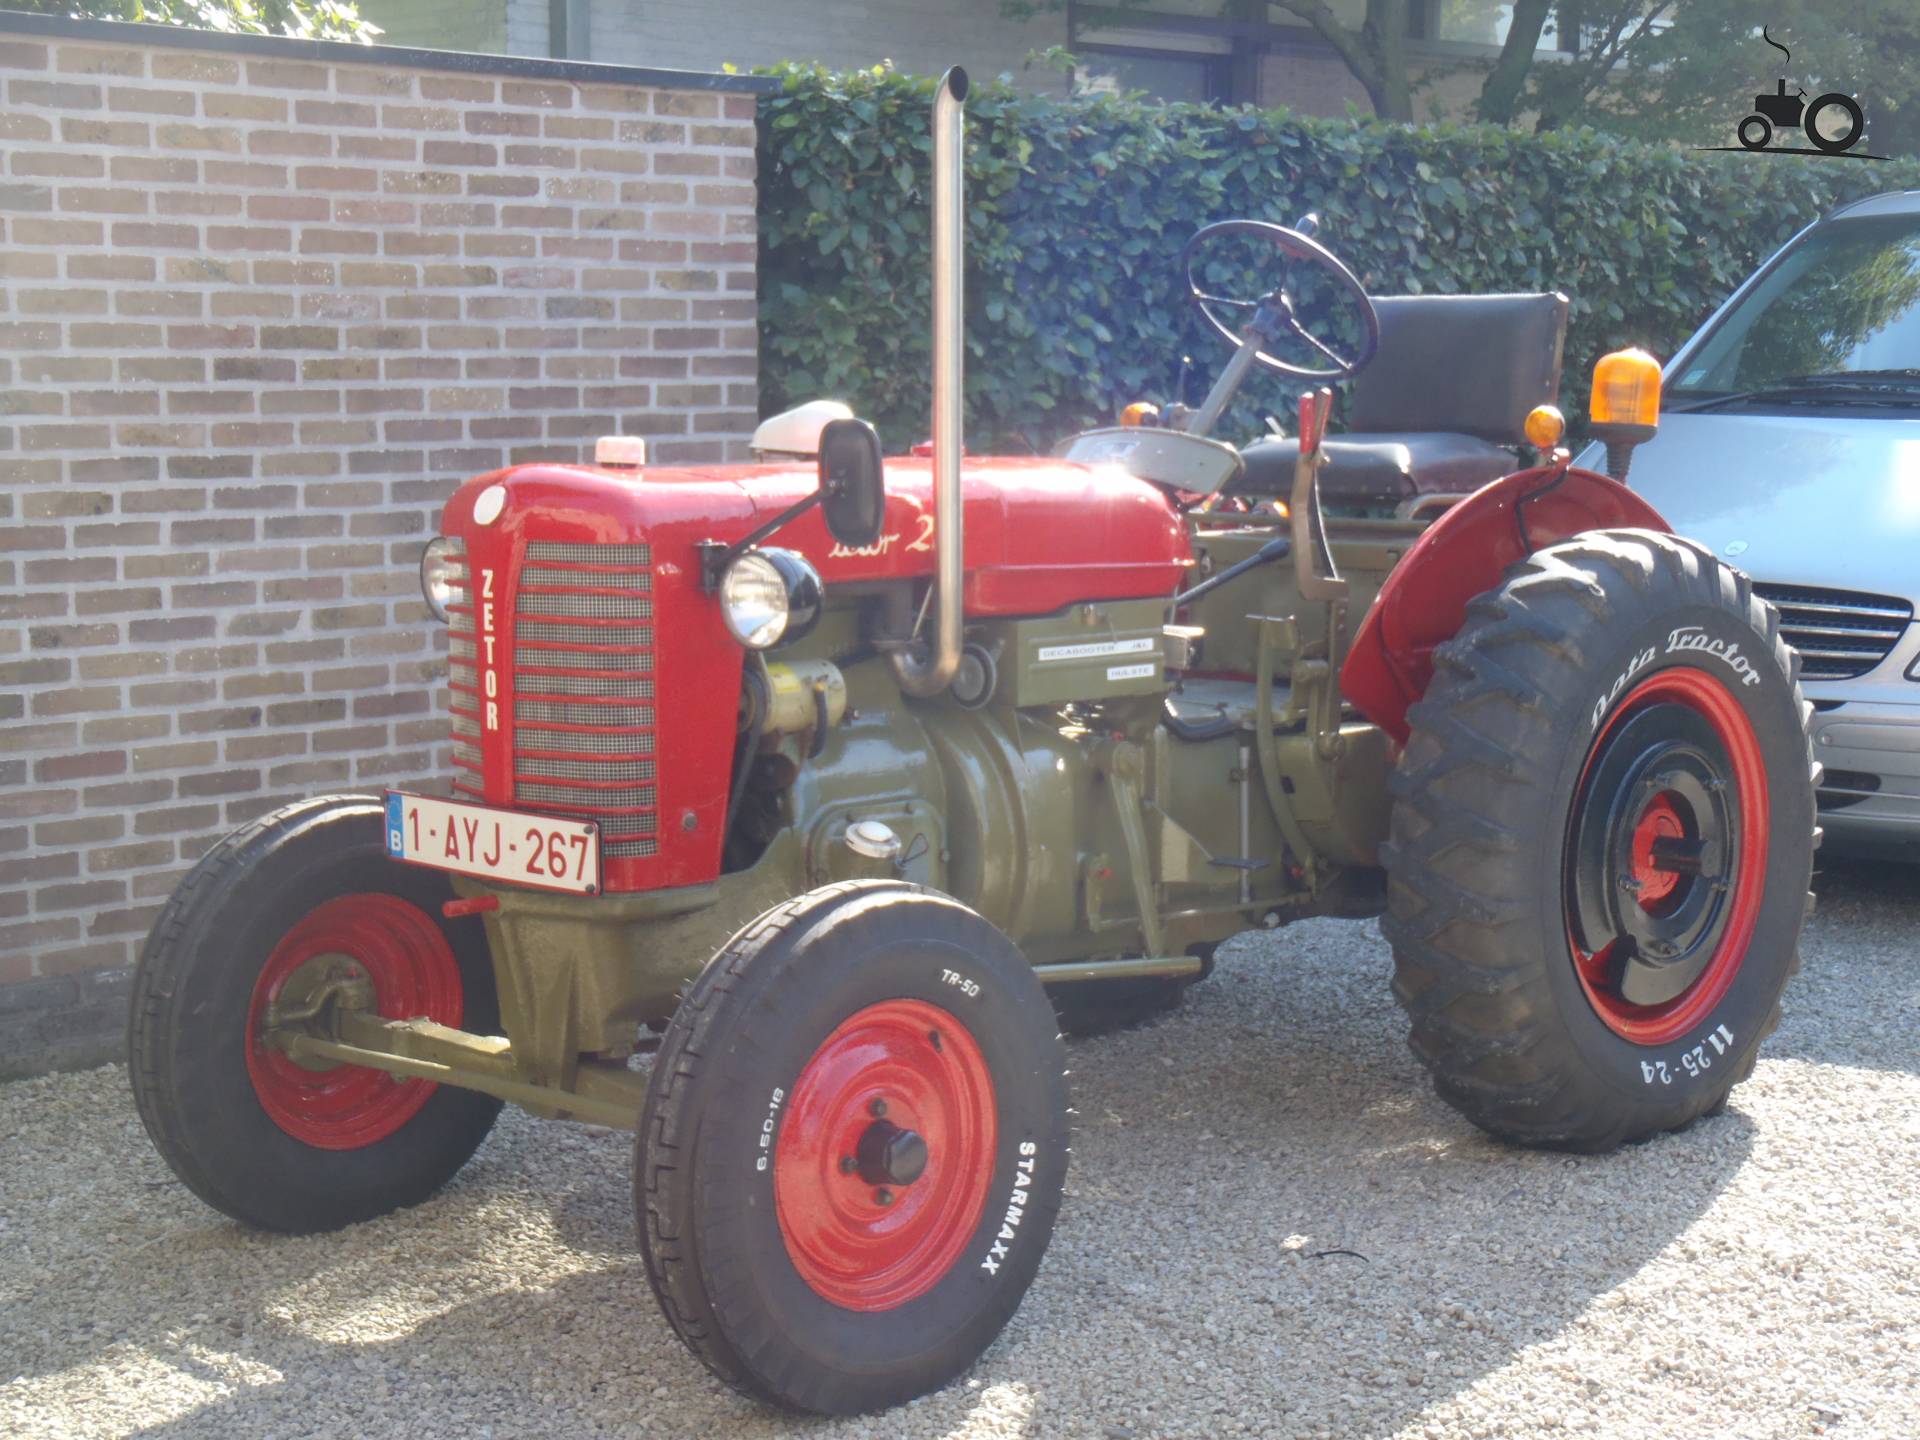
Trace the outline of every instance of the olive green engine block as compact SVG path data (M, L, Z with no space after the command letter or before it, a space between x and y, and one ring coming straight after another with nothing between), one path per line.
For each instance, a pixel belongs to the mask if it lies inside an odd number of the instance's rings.
M1381 731L1342 713L1335 675L1350 617L1345 606L1301 606L1285 564L1261 568L1206 597L1187 627L1170 627L1162 598L1081 604L1054 615L974 624L967 631L978 693L969 707L948 694L926 702L905 699L883 657L861 637L856 609L832 607L808 639L755 664L763 705L754 731L743 714L743 743L758 745L722 877L710 885L581 901L458 879L461 895L498 902L486 917L517 1074L539 1086L590 1093L595 1069L630 1055L641 1027L661 1025L709 956L758 913L812 887L850 878L901 878L950 893L1006 931L1044 973L1076 980L1129 956L1146 972L1242 930L1317 913L1370 913L1380 908L1375 853L1385 833L1390 746ZM1416 532L1392 524L1336 538L1335 550L1363 602ZM1195 534L1203 574L1250 555L1273 531L1256 526Z

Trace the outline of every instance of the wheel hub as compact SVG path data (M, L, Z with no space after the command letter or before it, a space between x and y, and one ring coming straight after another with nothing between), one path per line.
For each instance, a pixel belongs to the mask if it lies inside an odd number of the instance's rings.
M793 1267L817 1295L856 1312L892 1309L924 1294L947 1275L980 1222L996 1161L997 1121L992 1077L977 1041L952 1013L923 1000L894 999L867 1006L843 1021L818 1047L802 1070L785 1105L774 1160L774 1194L779 1225Z
M927 1167L929 1152L925 1139L915 1131L901 1128L881 1118L873 1122L862 1134L856 1150L856 1169L861 1179L870 1185L906 1187L919 1179Z
M1691 666L1658 671L1626 696L1593 743L1571 807L1564 886L1569 937L1580 979L1602 1020L1623 1036L1649 1045L1674 1038L1698 1020L1730 983L1751 933L1765 861L1767 812L1763 769L1751 724L1723 687Z
M331 1016L342 1010L371 1010L378 1004L373 986L362 966L349 955L326 951L297 964L279 986L274 999L266 1007L264 1022L267 1043L274 1043L277 1036L297 1032L323 1032ZM301 1068L319 1073L339 1067L343 1062L327 1058L287 1054L286 1059Z
M464 1013L462 984L456 959L439 925L419 907L393 894L364 891L323 901L291 924L261 968L249 1005L245 1051L246 1068L260 1106L281 1130L310 1146L332 1150L356 1150L393 1135L418 1113L437 1089L433 1081L397 1078L365 1066L294 1060L276 1041L276 1033L319 1025L340 1008L363 1009L395 1020L422 1016L457 1029Z
M1601 962L1594 975L1632 1005L1651 1007L1674 999L1701 976L1725 927L1736 812L1725 778L1732 765L1710 724L1690 707L1665 702L1644 708L1608 735L1592 767L1575 829L1572 921L1576 942Z

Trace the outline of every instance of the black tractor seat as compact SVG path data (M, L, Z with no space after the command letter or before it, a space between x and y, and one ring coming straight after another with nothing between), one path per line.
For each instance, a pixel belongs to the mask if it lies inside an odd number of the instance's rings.
M1376 357L1353 381L1343 409L1350 428L1322 445L1328 462L1319 475L1322 497L1334 505L1396 505L1422 495L1467 493L1517 468L1527 413L1557 398L1568 300L1557 293L1474 296L1377 296L1381 333ZM1227 489L1230 494L1284 498L1290 493L1298 441L1274 437L1244 447L1245 473Z

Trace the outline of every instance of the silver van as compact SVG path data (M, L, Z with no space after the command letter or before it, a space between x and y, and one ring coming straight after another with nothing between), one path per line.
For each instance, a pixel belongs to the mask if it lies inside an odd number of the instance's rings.
M1920 191L1883 195L1844 206L1801 231L1740 287L1667 364L1659 434L1634 453L1628 483L1657 507L1679 533L1698 538L1753 576L1758 590L1780 610L1785 639L1801 653L1803 690L1814 705L1814 752L1826 769L1819 800L1829 848L1907 849L1920 860L1920 626L1913 618L1920 592ZM1597 445L1581 461L1602 469Z

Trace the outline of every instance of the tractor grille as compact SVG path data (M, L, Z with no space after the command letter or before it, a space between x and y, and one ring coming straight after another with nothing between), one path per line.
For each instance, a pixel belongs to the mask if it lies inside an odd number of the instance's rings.
M601 829L603 853L612 858L648 857L658 851L658 825L656 789L652 572L649 545L535 542L529 543L515 601L513 688L515 799L518 804L595 820Z
M475 665L477 654L476 624L471 591L471 573L465 562L466 545L459 537L450 537L449 545L462 562L449 571L453 593L449 609L449 682L451 689L452 760L454 765L453 790L484 799L482 771L480 703Z
M1913 618L1913 605L1896 597L1841 590L1757 583L1754 590L1780 611L1782 638L1802 656L1802 679L1835 680L1864 676L1884 659Z

